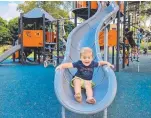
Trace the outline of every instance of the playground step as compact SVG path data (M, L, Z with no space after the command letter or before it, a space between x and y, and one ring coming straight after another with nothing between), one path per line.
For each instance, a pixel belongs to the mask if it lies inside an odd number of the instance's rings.
M58 43L45 43L45 45L56 45Z
M53 48L45 47L45 49L52 50L56 50L56 48Z
M44 53L45 57L46 56L50 55L49 56L54 55L51 53Z

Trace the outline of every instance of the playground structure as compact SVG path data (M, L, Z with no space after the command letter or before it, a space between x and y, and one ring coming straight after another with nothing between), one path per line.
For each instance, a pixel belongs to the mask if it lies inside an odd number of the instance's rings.
M23 64L27 63L36 64L44 63L45 68L46 67L50 64L53 64L55 67L59 62L59 58L54 58L54 53L52 52L56 51L57 52L56 57L59 57L59 52L63 52L63 49L65 46L66 41L63 39L64 33L65 32L63 28L64 23L60 20L55 19L41 8L36 8L32 10L25 14L23 14L21 13L19 20L19 32L18 39L13 40L13 47L0 56L0 62L4 61L6 59L13 54L13 61L15 62L16 59L19 59L19 63L20 62ZM33 59L32 61L30 57L27 57L31 54L33 54ZM60 42L64 42L60 45L59 44Z
M16 48L9 49L9 54L7 51L3 54L0 57L0 62L4 61L8 57L13 54L13 62L17 59L23 64L27 63L36 64L43 63L46 68L49 64L53 64L55 66L60 63L63 58L66 42L63 37L65 31L64 30L64 24L65 18L55 19L49 14L42 9L40 8L36 8L32 10L25 14L21 14L19 20L19 35L18 39L13 40L13 46L17 46L21 48L19 49L14 49ZM108 49L103 51L103 52L107 51L109 54L109 48L112 48L112 64L116 64L116 71L119 71L119 64L120 66L119 60L123 61L122 62L122 68L125 68L125 65L129 66L130 59L131 61L135 61L135 55L132 51L128 41L126 39L125 41L126 34L125 29L127 28L131 30L133 32L132 37L134 38L135 42L138 42L137 31L140 29L139 24L140 24L139 13L145 13L145 11L140 11L139 5L143 3L144 2L128 2L124 1L126 2L120 2L120 11L119 16L117 13L117 20L113 20L113 22L112 23L108 25ZM75 26L77 26L77 17L83 18L85 20L92 16L96 13L98 5L95 1L89 2L91 3L84 1L76 1L78 2L73 2L73 6L77 6L73 10L74 15L75 13L74 23L75 21ZM104 31L100 31L99 38L100 49L102 49L104 45ZM148 47L147 44L145 50L144 48L144 53L148 51ZM139 57L139 53L137 53L136 58L137 56L136 61L138 61ZM33 60L28 56L31 54L34 56ZM116 61L115 58L115 51L117 52L116 55ZM146 41L150 38L146 38L145 37ZM119 29L123 29L120 32ZM56 51L56 54L52 53ZM119 20L121 19L121 16L123 20ZM102 6L106 6L105 4ZM107 6L109 3L108 1ZM132 15L135 14L137 15Z
M4 53L0 58L0 62L4 61L6 58L13 54L13 62L17 59L23 64L28 63L26 62L33 64L44 63L44 67L46 67L50 64L53 64L55 66L60 63L63 58L64 57L59 54L64 55L65 48L66 42L63 37L65 31L64 30L64 22L65 20L63 18L59 19L55 19L49 14L42 9L38 8L36 8L32 10L25 14L21 14L20 16L19 23L19 35L18 39L14 39L13 46L19 45L20 49L10 51L9 55ZM113 47L112 48L112 64L115 64L115 50L117 50L116 61L116 71L119 71L119 56L122 61L122 68L125 68L125 65L129 66L129 60L135 60L131 57L136 57L130 52L129 42L124 39L125 35L125 29L127 28L132 29L134 33L133 34L134 39L137 40L136 26L138 25L139 25L139 19L136 17L130 16L130 13L134 11L134 13L132 14L136 14L135 13L134 9L139 9L139 2L137 2L132 6L136 6L135 7L131 7L132 2L120 2L120 12L119 17L117 13L117 19L120 19L120 17L123 17L123 22L115 20L110 24L108 26L108 49L105 51L109 52L109 48ZM94 15L94 14L97 10L97 4L95 1L89 2L91 3L84 1L80 1L76 2L73 2L75 7L77 5L76 9L73 9L73 13L75 14L75 20L74 18L75 26L77 26L77 17L79 17L85 19L85 20ZM101 48L99 49L102 49L104 45L104 31L100 31L99 36L99 43ZM35 55L34 56L33 60L28 56L31 54ZM120 33L119 28L124 30L122 31ZM139 54L137 54L137 59L139 58ZM53 51L57 53L54 55ZM135 23L136 25L135 27L134 25ZM109 3L108 1L107 6ZM133 22L136 21L136 23ZM118 48L121 47L123 48ZM121 51L119 50L122 49Z
M59 64L59 57L58 59L54 59L53 56L53 51L57 51L57 56L59 56L59 49L60 51L59 42L59 21L53 18L53 17L43 10L39 8L36 8L23 15L21 13L20 20L21 44L22 45L21 50L21 62L23 63L25 62L23 53L24 54L26 59L31 52L33 52L30 50L34 50L34 63L37 59L39 63L44 61L44 65L47 66L48 66L49 63L51 63L55 66L58 62ZM32 29L29 28L28 30L28 26L29 24L33 24L35 25L31 27L35 29L30 30ZM56 28L56 29L54 28L55 26ZM41 13L39 12L42 11ZM35 16L32 15L34 14ZM23 25L24 22L24 27ZM26 28L27 26L27 30Z

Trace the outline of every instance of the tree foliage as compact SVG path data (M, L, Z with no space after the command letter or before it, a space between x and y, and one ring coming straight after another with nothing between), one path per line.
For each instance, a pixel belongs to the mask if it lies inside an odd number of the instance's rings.
M68 16L68 7L71 7L69 3L69 6L67 3L69 2L57 1L25 1L24 3L20 4L19 4L17 9L22 12L25 13L26 13L36 7L39 7L43 9L50 14L55 18L59 18L62 17L67 18ZM61 8L66 8L65 10Z
M0 17L0 26L7 27L7 21Z
M150 17L151 13L151 2L149 1L143 1L142 3L141 1L140 9L139 13L140 11L140 20L143 25L142 27L146 29L147 29L146 22Z
M73 23L70 21L66 21L64 24L65 29L66 33L65 39L66 37L66 40L69 34L74 28L75 27Z
M10 34L9 30L7 26L7 21L2 19L0 16L0 45L7 44L8 42L9 40L10 42Z
M15 18L9 21L8 24L8 28L10 31L11 39L13 39L17 40L18 38L18 31L19 27L18 26L18 18L19 17Z

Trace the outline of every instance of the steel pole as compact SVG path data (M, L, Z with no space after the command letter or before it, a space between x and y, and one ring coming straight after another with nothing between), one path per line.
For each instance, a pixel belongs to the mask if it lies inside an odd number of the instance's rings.
M107 26L104 30L104 61L108 61L108 57L107 59L108 55L108 30Z
M118 13L117 17L118 15L117 22L117 46L116 59L116 71L119 72L119 54L120 48L119 48L120 34L120 11L119 9ZM118 5L120 5L120 1L118 1Z
M65 118L65 109L62 105L62 118Z

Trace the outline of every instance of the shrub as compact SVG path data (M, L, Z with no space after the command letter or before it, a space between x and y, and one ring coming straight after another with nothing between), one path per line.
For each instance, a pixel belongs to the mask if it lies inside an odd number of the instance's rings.
M149 42L148 45L148 50L151 50L151 42Z

